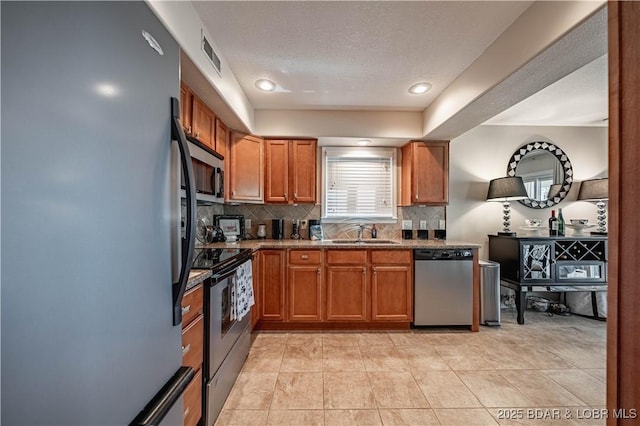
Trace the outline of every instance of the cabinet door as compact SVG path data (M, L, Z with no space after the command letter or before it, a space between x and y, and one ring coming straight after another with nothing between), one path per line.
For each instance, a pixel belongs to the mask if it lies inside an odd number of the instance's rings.
M184 131L186 135L191 135L192 131L192 118L193 98L193 94L189 87L182 82L181 81L180 90L180 121L182 125Z
M260 290L261 320L285 321L285 250L260 250Z
M554 242L542 241L533 241L527 240L520 242L520 274L519 279L521 283L536 283L555 282L553 263L555 262L553 250Z
M228 133L228 129L226 125L217 117L215 121L216 122L215 137L215 151L222 155L223 157L227 155Z
M215 116L210 108L201 100L198 97L194 96L193 107L193 136L205 145L215 150L215 142L214 138L215 130Z
M414 190L413 199L413 204L443 204L448 202L448 169L449 165L448 152L448 142L429 142L429 143L417 142L413 143L413 186Z
M367 275L366 266L357 266L331 266L327 267L326 285L327 291L327 320L354 321L367 321Z
M314 266L289 266L288 294L289 300L289 321L322 321L322 293L321 288L322 278L320 265Z
M290 178L291 182L290 187L292 192L291 196L293 203L316 203L316 170L317 140L293 140L290 145L291 154L290 155Z
M287 140L265 140L265 202L270 203L287 203L289 199L289 143Z
M251 309L251 326L253 330L260 319L261 304L260 291L261 284L260 283L260 257L259 253L254 253L252 257L252 276L254 296L254 304Z
M407 265L390 266L386 265L382 266L374 265L372 267L371 295L372 299L372 320L377 321L412 321L412 274L411 267Z
M400 200L400 205L407 206L414 204L446 204L448 200L449 146L447 141L427 142L420 142L414 141L402 147L402 167L401 174L402 188Z
M226 201L234 201L259 203L263 202L264 162L264 152L263 139L258 137L236 133L232 132L228 155L228 168L226 181L229 185L226 192Z
M204 343L204 316L200 315L182 330L182 365L192 366L195 370L199 369L204 359L203 353Z
M202 416L202 390L203 386L202 373L202 369L197 371L197 372L192 381L187 387L184 392L183 401L183 410L184 426L197 426Z

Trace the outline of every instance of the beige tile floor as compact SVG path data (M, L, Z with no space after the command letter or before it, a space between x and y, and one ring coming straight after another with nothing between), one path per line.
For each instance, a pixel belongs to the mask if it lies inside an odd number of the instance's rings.
M574 316L548 316L542 313L527 312L527 325L516 325L514 312L505 311L502 327L482 327L479 333L451 330L427 330L400 332L260 332L254 334L250 354L216 424L223 425L591 425L604 425L605 421L598 417L605 405L605 323Z

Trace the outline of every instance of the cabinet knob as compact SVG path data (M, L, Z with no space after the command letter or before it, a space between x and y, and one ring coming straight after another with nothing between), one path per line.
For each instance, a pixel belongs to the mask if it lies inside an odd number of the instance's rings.
M188 305L183 307L182 308L182 313L183 315L189 312L191 307L192 306Z
M200 132L197 132L195 135L195 137L199 138L200 136Z
M366 273L366 268L364 267L363 266L362 271L363 275L367 274Z
M190 350L191 348L191 344L189 344L185 346L182 346L182 354L183 356L187 354Z
M297 199L297 194L298 193L294 192L294 200Z
M416 192L415 199L418 200L418 195Z
M320 275L321 273L321 268L317 268L317 274Z
M301 259L306 260L310 257L307 255L303 255L302 254Z
M184 418L186 418L190 412L190 407L188 407L184 410L183 417Z
M376 268L374 267L372 267L372 270L375 275L377 272Z

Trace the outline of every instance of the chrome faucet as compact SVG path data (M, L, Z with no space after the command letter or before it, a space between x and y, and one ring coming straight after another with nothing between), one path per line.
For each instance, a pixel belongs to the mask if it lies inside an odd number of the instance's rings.
M358 224L357 227L357 239L358 241L362 241L363 239L363 235L365 227L363 224Z

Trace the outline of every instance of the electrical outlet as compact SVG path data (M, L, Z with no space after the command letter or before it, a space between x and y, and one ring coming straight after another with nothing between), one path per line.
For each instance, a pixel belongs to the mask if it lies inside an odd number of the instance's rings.
M439 229L443 230L446 229L446 224L445 220L439 220Z
M412 224L412 220L402 220L402 229L405 230L411 230L413 225Z
M419 229L422 230L426 230L427 228L427 221L425 220L420 220L420 222Z
M252 220L250 219L245 219L245 228L247 229L251 229L252 225Z
M308 225L308 224L307 220L301 220L300 222L300 226L301 230L303 230L307 229Z

